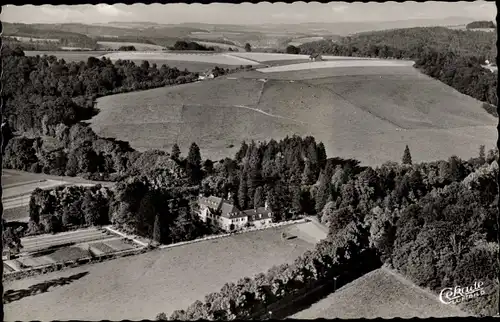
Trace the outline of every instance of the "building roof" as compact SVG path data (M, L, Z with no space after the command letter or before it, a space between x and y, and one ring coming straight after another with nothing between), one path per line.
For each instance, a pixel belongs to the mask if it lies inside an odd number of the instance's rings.
M207 207L216 211L219 211L222 217L230 218L243 217L245 216L238 208L229 201L218 197L212 196L207 197L199 197L199 204Z
M259 220L272 218L272 211L263 207L259 207L255 209L244 210L243 212L245 215L251 217L249 218L250 220L252 215L253 216L261 214L263 216L260 218L255 218L255 220Z
M228 201L224 201L221 206L220 208L221 216L228 218L246 217L245 216L236 206L232 204Z
M220 206L223 200L221 198L213 196L208 196L210 197L199 197L199 204L202 205L206 206L213 209L219 209Z

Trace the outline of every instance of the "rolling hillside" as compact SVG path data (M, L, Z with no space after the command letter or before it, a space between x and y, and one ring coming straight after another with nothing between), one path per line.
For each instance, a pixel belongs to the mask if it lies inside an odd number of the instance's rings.
M334 293L314 304L310 307L289 317L295 319L315 319L319 318L332 319L356 319L363 318L367 319L380 318L388 319L395 318L410 318L453 317L457 316L461 317L469 315L453 306L442 304L436 296L419 288L399 275L385 268L381 268L371 272L340 288Z
M420 73L411 67L379 67L374 59L371 67L353 67L351 59L345 64L352 67L319 68L307 70L272 72L248 72L199 83L106 97L99 99L98 106L102 110L92 121L92 127L98 134L130 141L132 146L141 150L152 148L169 150L174 143L186 148L194 140L202 149L203 157L217 159L233 155L236 151L227 146L244 141L278 139L288 135L312 135L325 143L328 155L358 159L366 164L378 164L388 161L399 161L406 144L411 148L416 162L446 158L454 154L464 158L475 156L480 145L494 146L496 134L496 119L479 107L480 102L461 94L449 87Z

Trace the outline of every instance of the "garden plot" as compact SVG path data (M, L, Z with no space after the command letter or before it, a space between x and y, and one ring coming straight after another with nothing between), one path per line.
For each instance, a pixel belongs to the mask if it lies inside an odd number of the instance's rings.
M76 244L91 241L109 238L111 236L113 236L111 232L98 230L97 228L89 228L85 229L55 234L40 235L27 237L21 239L21 243L23 247L22 251L26 253L34 252L70 244Z
M51 281L81 273L88 272L86 276L69 284L45 293L16 300L5 305L5 320L100 320L104 319L115 320L127 319L131 320L152 319L160 312L170 313L177 309L183 309L196 300L202 300L206 294L220 290L225 283L263 272L275 265L291 262L306 251L313 249L314 245L299 239L281 240L281 233L284 228L269 229L154 251L139 255L69 269L5 283L4 287L6 291L11 290L28 289L33 285Z

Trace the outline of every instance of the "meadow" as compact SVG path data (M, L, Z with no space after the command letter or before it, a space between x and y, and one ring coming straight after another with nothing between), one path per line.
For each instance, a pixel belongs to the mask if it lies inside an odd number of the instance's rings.
M298 238L287 240L281 240L281 232L287 228L275 228L160 250L156 250L148 253L70 269L5 283L5 290L16 291L68 277L87 272L85 276L64 286L51 289L46 293L25 297L4 305L6 320L65 320L76 319L91 320L154 319L158 312L169 312L186 307L196 300L211 292L218 291L225 283L265 271L274 265L292 261L307 250L311 249L315 246Z
M197 142L204 158L218 159L234 155L241 141L279 139L289 135L311 135L324 142L328 155L357 159L367 165L376 165L389 161L400 161L405 146L409 145L414 162L433 161L455 155L466 159L477 156L480 144L492 149L495 143L497 120L481 108L481 102L460 93L448 86L422 74L410 66L385 67L377 66L377 61L363 61L364 67L354 60L356 67L339 67L263 73L256 71L245 72L197 83L105 97L98 100L99 114L92 119L92 127L101 135L129 141L132 146L140 150L156 148L168 151L175 142L185 150L192 141ZM346 60L336 63L338 67L351 62ZM394 61L383 61L390 65Z
M97 43L99 47L99 49L108 50L118 50L120 47L125 46L134 46L137 51L160 51L164 49L164 47L158 45L152 44L141 43L131 42L124 42L116 41L118 42L108 41L97 41Z
M265 68L258 69L259 72L265 73L294 71L303 70L320 69L342 67L397 67L412 66L413 62L409 61L395 60L356 60L352 59L350 60L333 60L325 61L309 62L285 65Z
M401 318L419 318L463 316L468 315L453 306L441 303L437 296L419 288L402 277L385 268L381 268L371 272L340 288L335 292L306 309L291 316L292 319L316 319L320 318L331 319L348 319Z

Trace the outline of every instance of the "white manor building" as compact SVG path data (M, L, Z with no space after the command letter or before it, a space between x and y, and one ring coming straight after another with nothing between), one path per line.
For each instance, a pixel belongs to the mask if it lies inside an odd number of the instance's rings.
M270 224L272 221L272 213L267 204L263 207L241 211L228 200L213 196L206 197L200 196L198 200L199 208L199 212L198 214L204 222L213 222L226 231L234 231L248 226L261 227Z

